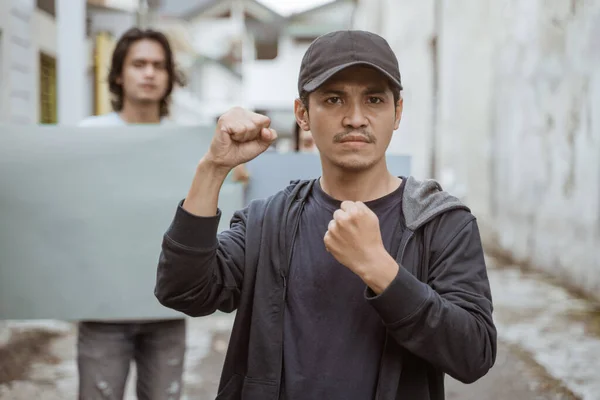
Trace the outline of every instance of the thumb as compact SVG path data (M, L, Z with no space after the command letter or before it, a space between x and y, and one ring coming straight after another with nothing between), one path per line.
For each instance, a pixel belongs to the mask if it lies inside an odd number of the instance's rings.
M267 142L269 146L273 141L275 141L277 137L277 132L273 129L267 128L263 128L260 135L259 140L263 142Z

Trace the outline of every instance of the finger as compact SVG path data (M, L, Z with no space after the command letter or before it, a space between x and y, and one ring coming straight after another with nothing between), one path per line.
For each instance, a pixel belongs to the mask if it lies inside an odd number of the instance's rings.
M343 203L342 201L340 208L349 214L353 214L357 212L358 210L358 208L355 202L349 201L344 201Z
M339 209L335 211L333 215L333 220L339 222L347 220L349 216L346 211L342 210L343 209Z
M249 141L254 140L258 138L260 134L261 128L259 127L251 121L245 121L244 125L246 129L244 134L243 141Z
M269 128L271 123L271 122L270 118L264 115L256 113L252 113L251 120L257 127L264 128Z
M324 236L324 239L323 239L325 247L328 252L330 252L329 245L331 241L331 238L329 232L328 230Z
M328 232L332 232L333 231L336 229L337 225L335 220L331 220L328 225Z
M253 154L252 159L268 149L270 145L270 142L266 142L262 140L251 140L246 142L240 143L238 144L239 148L244 150L245 154Z
M229 124L223 127L223 130L230 135L232 140L240 142L243 142L246 134L247 128L245 124L237 122Z

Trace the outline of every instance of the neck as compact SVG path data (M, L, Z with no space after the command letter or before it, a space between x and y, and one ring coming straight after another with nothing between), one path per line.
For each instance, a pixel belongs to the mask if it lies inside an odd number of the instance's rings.
M155 124L160 123L160 107L157 103L141 104L132 104L131 102L125 101L123 108L119 114L122 119L127 123L132 124Z
M326 168L323 164L323 174L320 180L321 187L323 191L333 198L343 201L355 201L366 202L380 198L396 190L400 185L401 179L392 175L387 169L387 165L385 159L368 170L355 172L342 169L338 167L334 168Z

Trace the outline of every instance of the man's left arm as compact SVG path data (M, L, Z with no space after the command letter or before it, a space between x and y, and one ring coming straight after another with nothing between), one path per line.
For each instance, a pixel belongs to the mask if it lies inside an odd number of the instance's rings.
M397 272L391 281L382 272L380 282L366 281L371 289L367 289L367 299L380 314L390 333L400 345L412 353L438 367L451 376L465 383L472 383L485 375L495 362L497 333L492 316L493 306L480 235L475 218L465 211L458 211L448 218L442 217L433 234L428 284L423 283L401 266L390 256L385 262L394 263L380 270ZM450 235L438 234L445 231L454 233Z

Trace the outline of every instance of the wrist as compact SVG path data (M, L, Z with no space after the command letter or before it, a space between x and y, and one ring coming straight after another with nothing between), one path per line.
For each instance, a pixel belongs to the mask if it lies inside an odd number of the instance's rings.
M378 295L380 294L391 284L398 274L399 266L395 259L383 248L376 253L368 265L363 266L359 274L360 277L366 285L370 287L372 291Z
M196 169L196 172L198 175L211 177L220 180L220 179L225 180L227 176L233 168L220 164L214 160L210 154L206 154L199 162Z

